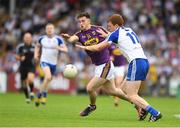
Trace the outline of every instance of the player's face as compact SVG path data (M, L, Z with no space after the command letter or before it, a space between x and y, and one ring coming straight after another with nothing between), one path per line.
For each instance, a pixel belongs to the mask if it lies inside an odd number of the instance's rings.
M108 31L112 32L116 30L117 26L112 24L113 23L109 22L108 21L107 26Z
M84 16L85 17L81 17L78 19L78 23L79 25L81 30L85 30L89 29L90 23L90 19L89 19Z
M25 34L23 39L25 44L30 45L32 41L32 35L29 33L27 33Z
M54 34L54 26L52 25L47 25L46 28L46 34L51 36L52 35Z

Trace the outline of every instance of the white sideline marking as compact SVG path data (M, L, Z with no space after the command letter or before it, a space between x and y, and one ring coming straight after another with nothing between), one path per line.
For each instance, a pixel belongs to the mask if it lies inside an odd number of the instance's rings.
M180 114L176 114L174 115L176 118L180 118Z

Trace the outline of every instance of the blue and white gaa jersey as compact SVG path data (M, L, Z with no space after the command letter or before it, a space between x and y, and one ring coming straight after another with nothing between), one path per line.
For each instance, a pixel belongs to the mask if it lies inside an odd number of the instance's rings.
M40 62L44 62L55 65L57 64L58 55L59 51L60 50L56 49L56 46L64 45L64 41L62 37L56 35L52 37L51 38L46 35L42 36L41 36L38 41L38 42L42 47Z
M141 45L137 36L133 30L130 28L120 27L113 32L107 37L106 41L108 41L108 43L115 43L117 46L122 51L123 55L127 58L128 62L130 62L135 59L137 58L141 58L146 59L147 57L145 55Z

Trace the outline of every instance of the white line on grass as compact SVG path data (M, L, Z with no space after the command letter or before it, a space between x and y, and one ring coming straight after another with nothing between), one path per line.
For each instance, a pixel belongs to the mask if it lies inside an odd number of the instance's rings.
M180 118L180 114L176 114L174 115L176 118Z

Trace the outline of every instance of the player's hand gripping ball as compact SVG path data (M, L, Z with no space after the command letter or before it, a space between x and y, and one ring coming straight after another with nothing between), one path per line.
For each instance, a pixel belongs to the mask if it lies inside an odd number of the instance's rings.
M76 66L73 65L73 64L70 64L66 65L64 70L63 73L64 77L70 79L71 79L75 78L78 72Z

